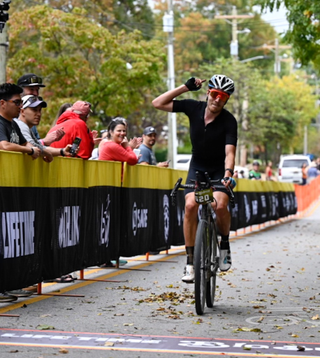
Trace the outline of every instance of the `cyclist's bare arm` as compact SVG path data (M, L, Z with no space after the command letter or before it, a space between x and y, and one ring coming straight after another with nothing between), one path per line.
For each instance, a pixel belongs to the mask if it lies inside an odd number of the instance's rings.
M234 170L235 162L236 148L234 145L228 144L230 145L226 145L225 149L226 153L225 164L225 169L230 169ZM232 175L230 171L226 170L224 175L226 176L224 177L232 177ZM228 186L230 185L230 181L228 182L223 185Z
M155 108L168 112L172 112L173 106L173 99L184 93L185 93L189 91L188 87L184 84L172 90L170 90L162 94L153 100L152 103ZM202 84L205 80L202 80L197 78L195 79L195 83L200 89Z
M187 87L184 85L182 85L172 90L170 90L162 94L153 100L152 103L155 108L161 110L168 112L172 112L173 106L173 99L184 93L185 93L189 91Z

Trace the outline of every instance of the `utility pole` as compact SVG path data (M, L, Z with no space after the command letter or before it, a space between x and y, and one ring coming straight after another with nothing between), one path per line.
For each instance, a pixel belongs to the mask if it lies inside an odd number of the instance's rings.
M265 44L259 48L263 49L267 49L270 50L275 53L275 59L274 68L274 72L277 77L280 77L281 65L281 63L280 50L285 49L291 49L291 46L289 45L279 45L279 41L277 37L275 40L275 44L273 45L267 45Z
M238 30L237 28L239 19L247 19L255 17L251 15L238 15L236 6L233 6L232 13L232 15L218 15L213 18L218 19L223 19L225 20L232 25L232 41L230 45L230 53L234 61L238 60L238 39L237 41ZM231 21L228 20L233 20Z
M6 81L6 73L7 51L8 43L7 34L7 28L6 23L9 19L9 15L7 12L10 8L9 4L11 3L11 0L4 0L4 1L0 3L0 83L5 83Z
M168 90L171 90L175 88L175 82L174 59L174 48L173 43L174 39L173 34L174 24L174 20L173 7L172 0L168 0L168 12L164 15L163 20L163 31L168 33L168 40L167 44L168 48ZM169 112L168 115L168 159L170 159L174 169L176 164L177 140L176 119L176 113Z
M0 34L0 84L6 82L6 72L7 54L8 41L7 36L7 26L4 26L3 30Z

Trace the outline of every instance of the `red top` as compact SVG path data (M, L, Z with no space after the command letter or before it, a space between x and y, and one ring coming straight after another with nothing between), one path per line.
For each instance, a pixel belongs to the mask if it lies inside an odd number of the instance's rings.
M108 141L106 142L101 144L101 146L99 149L99 160L118 161L122 162L126 162L130 165L134 165L138 163L138 159L136 155L133 151L129 145L126 149L120 144L113 142L115 141Z
M50 147L59 148L64 148L68 144L72 144L75 138L76 137L80 137L82 140L80 144L79 150L76 156L85 159L91 158L91 154L94 147L94 142L93 137L91 132L84 121L80 118L78 114L70 111L66 111L58 118L57 123L49 132L54 131L63 127L66 134L63 137L60 141L53 142Z

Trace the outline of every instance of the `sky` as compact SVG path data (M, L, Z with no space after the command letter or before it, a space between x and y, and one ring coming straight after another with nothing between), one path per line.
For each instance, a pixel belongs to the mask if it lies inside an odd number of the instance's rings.
M288 28L288 23L286 19L286 9L282 6L280 9L271 13L269 11L262 15L263 20L270 23L276 30L276 31L280 33L284 32L289 29Z

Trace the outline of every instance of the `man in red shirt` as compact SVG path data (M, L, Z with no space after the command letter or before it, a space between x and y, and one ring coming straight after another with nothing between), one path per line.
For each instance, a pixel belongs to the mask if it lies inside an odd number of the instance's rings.
M91 105L89 102L81 101L77 101L69 108L59 117L55 126L50 129L49 133L58 129L63 128L65 132L65 136L60 140L52 143L51 146L57 148L64 148L67 144L72 143L75 139L77 137L81 138L80 146L76 156L85 159L89 159L95 144L97 144L101 139L96 138L97 136L97 131L90 131L86 123L88 118L91 111Z

